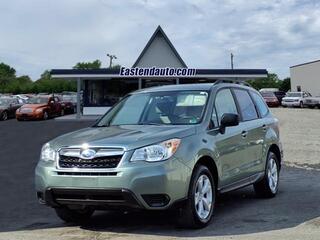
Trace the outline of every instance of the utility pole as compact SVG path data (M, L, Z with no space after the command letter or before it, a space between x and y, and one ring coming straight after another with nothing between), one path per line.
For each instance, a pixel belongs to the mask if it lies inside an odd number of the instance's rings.
M113 59L117 59L118 58L114 55L112 55L108 53L107 55L110 59L109 66L110 69L112 67L112 63Z
M234 56L232 52L230 56L231 56L231 69L234 69Z

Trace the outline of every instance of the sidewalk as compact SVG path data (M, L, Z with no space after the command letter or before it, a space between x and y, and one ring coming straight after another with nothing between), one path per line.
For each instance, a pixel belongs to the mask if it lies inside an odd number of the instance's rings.
M65 115L60 117L56 117L55 120L56 121L94 121L101 117L101 115L81 115L80 119L78 119L76 118L76 114L72 114L68 115Z

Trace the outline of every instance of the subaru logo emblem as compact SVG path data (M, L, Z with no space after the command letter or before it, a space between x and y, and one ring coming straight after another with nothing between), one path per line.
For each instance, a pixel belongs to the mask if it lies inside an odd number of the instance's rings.
M96 151L91 149L86 149L81 152L81 156L79 156L83 159L93 159L95 157L96 153Z

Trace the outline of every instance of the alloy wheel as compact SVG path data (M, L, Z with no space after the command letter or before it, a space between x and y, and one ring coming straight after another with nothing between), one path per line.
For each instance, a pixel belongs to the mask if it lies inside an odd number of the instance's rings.
M196 188L194 196L195 206L198 217L202 220L206 219L209 215L212 207L212 201L213 197L212 192L212 188L210 180L207 175L203 174L204 175L200 175L198 179L196 184Z
M48 119L48 114L49 113L45 112L43 114L43 119L46 120Z
M8 119L8 116L6 111L5 110L2 114L2 120L4 120L4 121Z
M268 172L267 170L268 179L268 183L271 191L274 193L277 191L278 183L278 170L276 160L274 158L270 158L268 166Z

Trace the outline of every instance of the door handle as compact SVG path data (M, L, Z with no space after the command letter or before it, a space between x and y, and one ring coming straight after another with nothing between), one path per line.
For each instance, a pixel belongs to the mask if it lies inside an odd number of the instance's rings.
M243 138L246 138L247 136L247 131L244 130L244 132L243 130L241 134Z
M263 124L262 127L263 131L266 131L267 129L267 128L266 124Z

